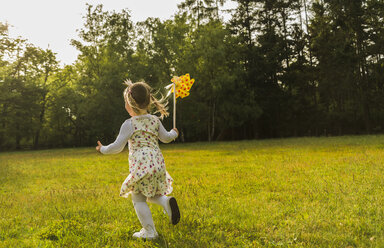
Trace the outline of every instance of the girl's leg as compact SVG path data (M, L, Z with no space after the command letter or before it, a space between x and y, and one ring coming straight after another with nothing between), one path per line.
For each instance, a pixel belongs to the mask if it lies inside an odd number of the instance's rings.
M161 196L157 196L149 198L147 198L147 201L151 203L157 204L163 207L165 211L166 211L168 215L171 215L171 210L168 201L169 201L169 197L162 195Z
M157 237L157 233L154 224L150 210L146 202L146 197L140 193L138 194L132 193L132 199L135 210L141 224L143 228L140 232L135 233L133 236L137 238L146 238L150 239L155 238Z
M151 198L147 198L147 200L148 202L157 204L163 207L166 212L168 215L172 224L176 225L179 222L180 218L180 214L178 206L175 198L173 197L169 197L162 195L160 196L156 196Z

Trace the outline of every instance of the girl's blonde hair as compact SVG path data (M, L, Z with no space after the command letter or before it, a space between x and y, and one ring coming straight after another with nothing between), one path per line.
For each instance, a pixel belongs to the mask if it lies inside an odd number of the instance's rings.
M133 83L129 79L124 82L127 86L123 94L125 102L130 105L135 113L140 114L144 111L151 112L153 107L154 107L158 110L154 112L161 114L160 118L162 119L168 116L169 114L167 110L167 105L168 103L163 95L158 99L151 93L152 89L147 83L143 82L139 82Z

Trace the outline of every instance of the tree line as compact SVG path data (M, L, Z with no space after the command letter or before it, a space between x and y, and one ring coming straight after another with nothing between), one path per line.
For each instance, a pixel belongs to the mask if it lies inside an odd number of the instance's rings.
M103 10L102 5L92 6L87 4L83 27L78 32L79 37L70 42L80 51L77 59L72 65L60 66L54 51L37 47L22 38L9 37L7 24L0 23L0 150L27 148L86 146L94 145L98 139L108 143L114 140L123 121L129 117L124 108L123 93L125 79L136 81L143 80L153 87L156 94L165 94L164 86L170 83L171 76L189 73L196 81L189 96L178 102L177 124L181 134L180 142L267 138L282 137L380 133L384 132L384 2L379 0L236 0L237 6L231 10L222 10L226 0L186 0L178 6L178 10L172 18L163 21L157 18L149 18L143 22L133 23L128 8L119 12ZM163 121L166 128L171 128L172 122L170 117Z

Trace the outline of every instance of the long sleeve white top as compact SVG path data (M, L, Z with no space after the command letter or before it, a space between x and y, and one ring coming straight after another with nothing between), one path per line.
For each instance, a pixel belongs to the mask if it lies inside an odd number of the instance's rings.
M120 152L123 150L134 131L132 126L132 122L131 119L127 119L122 125L120 129L119 133L115 141L107 146L103 146L100 148L100 152L104 154L115 154ZM178 135L176 131L172 129L172 130L168 132L164 127L160 121L160 123L158 137L160 141L164 143L168 143L175 139Z

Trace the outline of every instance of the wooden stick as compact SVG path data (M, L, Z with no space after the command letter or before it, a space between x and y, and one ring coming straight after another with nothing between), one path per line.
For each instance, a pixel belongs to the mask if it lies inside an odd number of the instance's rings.
M173 127L176 128L176 85L174 82L173 87L174 91L173 100Z

